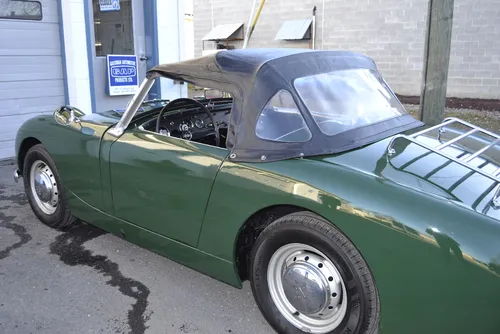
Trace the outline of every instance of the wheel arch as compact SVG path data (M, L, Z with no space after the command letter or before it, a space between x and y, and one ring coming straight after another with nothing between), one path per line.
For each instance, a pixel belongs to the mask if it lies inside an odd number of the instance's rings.
M278 219L290 214L298 212L310 212L324 219L341 231L342 231L340 227L332 222L332 220L311 209L304 206L300 206L288 204L281 204L279 205L274 205L263 208L255 212L249 217L245 221L238 232L235 244L234 255L236 272L241 282L248 280L248 272L251 254L254 245L261 232L269 225ZM344 236L348 237L344 232Z
M24 162L26 155L30 148L36 145L41 144L41 141L34 137L28 137L23 139L21 143L17 152L16 152L18 168L22 171L24 167Z

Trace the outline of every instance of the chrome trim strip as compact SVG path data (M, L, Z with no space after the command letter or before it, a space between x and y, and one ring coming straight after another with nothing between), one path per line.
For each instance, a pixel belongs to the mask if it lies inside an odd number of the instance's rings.
M126 109L119 122L107 132L116 137L121 136L127 127L141 105L155 81L155 79L151 78L146 78L141 84L137 92L133 97Z

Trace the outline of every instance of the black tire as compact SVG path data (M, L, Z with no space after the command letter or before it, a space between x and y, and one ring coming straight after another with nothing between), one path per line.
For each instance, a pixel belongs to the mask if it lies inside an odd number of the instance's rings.
M286 244L295 243L302 243L313 247L325 255L337 268L346 285L348 302L345 316L341 323L328 334L339 333L378 333L380 317L380 306L378 292L372 275L366 263L356 248L348 238L330 223L318 215L308 212L296 212L283 217L270 224L259 236L252 251L250 280L253 293L259 308L270 325L279 333L305 333L288 321L280 312L272 299L267 281L267 273L269 262L275 251Z
M54 162L43 145L37 144L29 149L24 159L23 166L23 176L25 191L30 205L37 218L43 223L50 227L57 229L63 229L75 223L76 222L76 218L72 216L67 203L66 193L58 172ZM36 160L40 160L50 167L58 186L58 195L59 197L57 207L54 213L50 214L47 214L41 210L33 196L31 189L30 176L30 171L33 164Z

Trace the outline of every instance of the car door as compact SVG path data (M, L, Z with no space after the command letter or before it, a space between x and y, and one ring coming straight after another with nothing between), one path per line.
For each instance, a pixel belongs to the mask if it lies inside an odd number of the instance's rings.
M114 214L119 218L159 234L190 245L196 246L206 207L215 178L220 166L229 153L225 149L167 136L135 128L127 131L116 141L112 144L110 151L110 174Z

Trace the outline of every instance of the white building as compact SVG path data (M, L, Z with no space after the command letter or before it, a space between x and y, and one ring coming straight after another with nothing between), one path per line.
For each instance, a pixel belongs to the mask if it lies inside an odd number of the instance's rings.
M19 127L26 119L42 113L51 113L57 106L65 104L75 106L87 113L110 109L124 109L131 95L112 96L108 93L107 54L137 56L136 71L139 82L143 79L147 70L157 64L179 61L185 58L185 44L191 44L187 56L192 57L192 36L184 37L184 30L192 31L192 16L184 10L193 10L190 1L176 0L27 0L0 0L0 160L14 156L14 138ZM149 99L160 98L174 98L188 95L186 85L164 79L152 89Z

